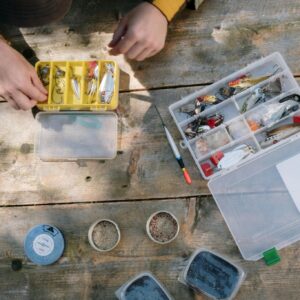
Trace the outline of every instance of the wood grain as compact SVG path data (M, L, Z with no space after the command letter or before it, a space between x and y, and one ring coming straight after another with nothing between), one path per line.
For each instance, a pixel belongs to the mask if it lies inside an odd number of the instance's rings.
M300 2L296 0L268 0L262 1L211 0L203 2L198 11L186 10L170 25L166 48L158 55L144 62L136 62L128 61L122 56L115 57L121 69L131 77L129 89L144 89L208 83L215 81L227 75L262 56L278 51L283 54L295 75L300 75L300 67L298 62L300 55ZM29 45L35 52L37 57L42 60L54 60L108 58L107 45L117 24L117 11L126 12L138 2L138 0L125 1L117 0L112 7L110 0L90 1L76 0L73 5L71 10L64 20L41 28L21 29L24 36L24 40L19 32L7 29L2 25L0 30L5 31L14 40L16 47L29 56L34 56L28 49ZM121 90L128 90L128 84L121 82Z
M205 299L201 296L197 296L177 281L177 277L185 265L189 256L196 248L203 247L222 253L241 265L247 273L247 277L235 299L297 299L299 291L298 287L300 263L296 258L300 255L298 243L281 251L282 261L277 265L268 268L262 261L254 262L247 262L242 259L234 242L213 200L209 197L198 198L132 202L93 204L82 204L28 207L1 208L0 213L1 224L0 231L0 289L1 299L101 299L106 300L115 299L114 291L132 276L146 270L151 271L167 288L177 300ZM22 243L27 231L33 226L40 223L49 223L55 225L61 229L66 241L66 248L62 258L55 265L44 267L39 267L28 261L24 256ZM181 228L178 238L170 244L163 246L154 244L146 235L145 224L148 217L155 211L160 209L170 210L178 218ZM121 231L122 238L120 244L111 252L103 254L92 249L87 240L88 227L98 218L112 218L118 223ZM11 270L11 260L17 258L23 260L23 269L17 272Z
M0 177L0 205L16 205L66 202L82 202L166 198L183 197L204 194L208 194L206 183L201 177L188 151L181 151L193 181L191 186L185 184L181 171L169 147L161 124L157 114L153 107L152 102L156 103L166 123L178 143L180 138L179 133L168 111L168 105L197 89L193 88L170 89L147 92L122 93L120 97L119 118L119 138L118 145L119 153L114 160L87 162L41 162L34 153L34 145L38 132L38 123L29 112L15 111L5 103L0 104L1 117L0 122Z

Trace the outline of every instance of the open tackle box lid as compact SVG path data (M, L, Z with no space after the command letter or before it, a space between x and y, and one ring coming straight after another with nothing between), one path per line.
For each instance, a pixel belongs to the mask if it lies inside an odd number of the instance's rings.
M113 111L118 107L119 70L118 66L114 61L100 60L98 61L41 61L36 64L36 69L45 86L48 91L48 98L46 102L38 104L38 108L42 111L37 114L36 118L40 126L35 144L35 151L41 160L46 161L64 161L91 160L114 159L117 153L118 116ZM106 74L108 64L112 69L110 87L112 95L110 101L106 103L101 101L100 87L102 80ZM79 88L76 96L72 81L75 77ZM91 89L89 85L90 82L94 85ZM90 66L94 66L91 72ZM46 74L46 78L42 78Z
M272 61L281 66L287 79L284 96L289 93L300 93L299 87L283 59L279 53L274 53L249 65L245 68L217 82L211 86L186 97L170 106L169 110L184 140L184 144L190 151L203 177L209 179L208 186L225 220L244 259L249 260L257 260L267 255L272 250L278 250L300 240L300 184L297 190L297 180L300 168L300 135L297 133L265 149L261 148L257 139L260 133L250 133L244 138L231 142L230 146L225 146L222 150L231 149L246 141L252 140L254 147L259 147L258 151L230 168L221 170L210 177L206 177L200 167L201 160L196 155L192 144L186 138L183 131L184 120L179 120L178 108L199 96L204 95L215 86L217 87L252 70L263 68ZM219 104L221 114L227 100L225 99L224 103ZM294 114L300 114L299 108Z

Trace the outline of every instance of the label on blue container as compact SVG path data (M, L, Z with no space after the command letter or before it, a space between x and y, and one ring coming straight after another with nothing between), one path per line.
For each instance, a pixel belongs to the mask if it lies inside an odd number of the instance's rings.
M24 244L24 248L26 256L34 263L41 265L49 265L53 263L59 259L62 255L64 250L64 239L62 234L59 229L51 225L42 224L44 225L38 225L32 228L28 233L25 239Z

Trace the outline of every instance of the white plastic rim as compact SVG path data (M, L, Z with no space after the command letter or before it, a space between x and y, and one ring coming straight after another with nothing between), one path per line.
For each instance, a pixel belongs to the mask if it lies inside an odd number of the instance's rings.
M121 237L120 229L119 228L117 224L113 221L109 219L99 219L93 223L90 227L88 233L88 239L91 246L96 250L100 252L107 252L112 250L119 244ZM108 222L112 224L113 224L117 231L118 236L118 240L117 241L111 248L103 250L103 249L97 247L94 242L92 238L92 234L94 229L96 225L104 221Z
M162 210L160 211L154 212L148 219L146 225L146 229L148 237L154 242L160 244L167 244L171 242L176 239L179 233L180 229L179 223L177 219L171 212ZM165 242L161 242L154 239L150 232L150 223L152 219L155 215L160 214L160 213L164 213L168 214L175 220L177 225L177 229L176 233L173 238Z

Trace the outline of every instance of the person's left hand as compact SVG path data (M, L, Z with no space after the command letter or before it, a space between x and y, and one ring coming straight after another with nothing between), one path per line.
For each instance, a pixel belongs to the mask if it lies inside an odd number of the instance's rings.
M146 2L143 2L136 7L125 16L121 20L115 32L111 41L108 46L111 47L110 54L113 55L124 54L127 58L141 61L158 53L164 46L167 33L168 21L161 11L151 4Z

